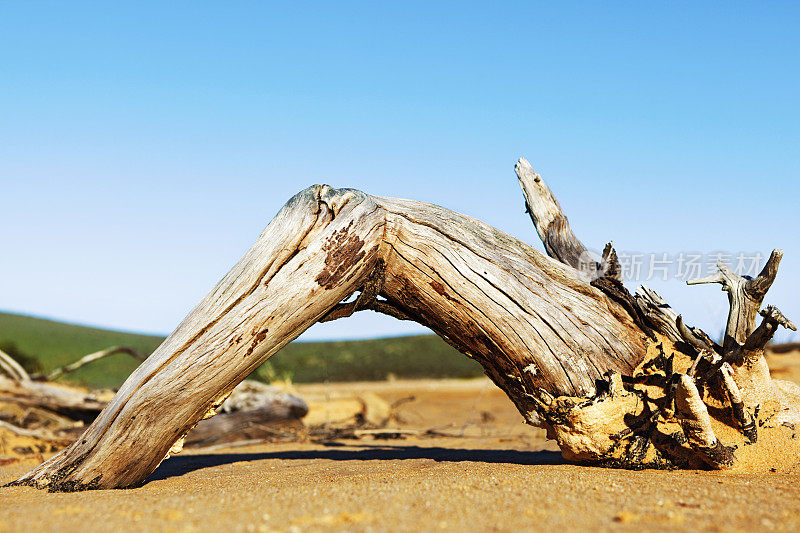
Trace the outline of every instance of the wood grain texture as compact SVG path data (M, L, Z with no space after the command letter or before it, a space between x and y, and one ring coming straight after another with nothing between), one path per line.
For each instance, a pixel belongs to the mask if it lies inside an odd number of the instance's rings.
M479 361L492 379L506 391L529 423L538 423L536 399L544 395L586 395L594 392L595 383L606 371L629 372L644 357L646 338L622 308L580 277L574 269L549 258L525 244L477 220L437 206L414 201L373 197L357 191L316 185L294 196L262 233L256 243L151 356L127 380L111 402L77 442L17 481L52 490L124 487L140 484L194 425L214 411L235 386L263 362L354 293L376 283L374 272L381 271L380 296L364 306L415 320L430 327L458 349Z
M611 243L605 246L600 265L585 261L586 248L573 233L559 204L548 187L526 160L520 159L516 168L531 218L549 256L576 268L592 279L592 284L626 309L643 331L653 336L655 351L627 380L629 384L620 388L610 376L607 396L578 399L553 398L549 408L541 409L565 457L639 468L646 464L658 468L668 465L689 467L732 468L737 464L736 447L747 444L749 453L741 452L752 464L792 465L798 450L793 428L800 424L800 397L795 386L771 379L763 348L779 327L796 328L774 305L759 312L765 318L756 329L755 320L766 294L775 279L782 254L781 250L774 250L761 273L754 279L739 276L721 261L714 275L688 283L720 283L728 294L730 307L726 332L721 347L700 329L687 326L681 317L655 292L643 286L632 296L623 285L620 267ZM666 398L666 403L649 405L646 410L654 414L645 421L624 423L643 416L639 399L632 405L625 405L631 393L648 402L657 397ZM719 440L715 428L725 433L732 419L738 430L726 446ZM758 439L759 427L773 443L764 447ZM681 431L665 437L676 422ZM776 453L775 439L781 442L780 453ZM759 412L764 418L757 422Z
M370 196L359 191L315 185L293 197L263 232L256 243L151 356L135 371L79 441L15 482L55 490L127 487L141 483L196 424L212 415L232 389L264 361L314 323L346 317L365 308L426 325L461 352L481 363L487 375L508 395L528 423L545 426L567 459L634 468L732 468L740 458L755 465L794 468L800 446L789 428L800 423L800 391L771 380L762 349L778 326L795 327L779 310L768 306L757 329L754 318L776 274L781 252L774 252L761 274L754 281L736 276L723 265L712 281L722 283L732 302L724 346L716 345L702 330L688 327L658 294L643 287L635 297L626 290L613 246L607 245L599 262L587 261L586 247L577 239L553 194L524 159L516 167L531 218L550 258L520 241L471 217L423 202Z
M514 167L525 199L526 209L543 244L549 256L576 269L587 270L593 275L599 266L591 264L586 246L576 237L558 201L545 182L525 158L520 158Z
M539 388L553 395L585 395L594 391L595 383L608 370L629 371L639 362L645 349L642 333L625 312L582 278L576 270L550 259L529 246L473 218L420 202L378 198L377 202L387 211L387 274L383 291L387 300L432 329L459 350L478 360L504 389L502 382L512 378L528 394L536 396Z
M783 250L773 250L767 262L758 276L752 279L741 276L734 272L728 265L721 261L717 263L718 272L707 277L688 281L689 285L712 283L718 283L722 285L722 290L727 292L729 301L729 312L723 344L723 350L729 352L737 346L744 345L748 337L756 329L756 319L764 298L775 279L779 265L783 255Z

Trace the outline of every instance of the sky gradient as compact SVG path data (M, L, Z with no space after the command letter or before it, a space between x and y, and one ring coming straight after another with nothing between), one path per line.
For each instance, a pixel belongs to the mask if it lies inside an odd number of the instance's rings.
M524 209L513 166L519 156L527 157L559 198L579 238L596 249L612 239L619 251L676 255L682 252L762 253L785 249L781 271L765 303L777 304L791 320L800 321L800 216L797 178L800 174L800 9L794 3L696 3L578 2L567 8L527 2L280 3L98 3L0 2L0 259L0 309L134 331L168 333L239 258L287 199L313 182L357 188L373 194L424 200L475 216L542 249ZM723 328L728 301L718 286L688 287L679 279L649 281L686 319L716 335ZM303 339L362 338L425 331L421 327L364 312L357 317L311 328Z

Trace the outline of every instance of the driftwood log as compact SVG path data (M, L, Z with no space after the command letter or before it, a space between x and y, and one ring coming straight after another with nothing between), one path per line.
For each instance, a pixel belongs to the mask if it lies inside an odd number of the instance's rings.
M763 272L756 279L739 278L723 265L711 281L722 283L732 305L723 345L714 344L702 331L687 326L654 291L643 289L633 296L623 287L614 249L607 245L602 257L594 261L572 231L554 195L524 159L516 167L531 218L550 258L516 239L473 218L422 202L371 196L355 190L314 185L290 199L251 248L152 355L127 380L111 402L78 441L15 482L60 491L139 485L198 422L213 414L233 388L263 362L313 324L369 309L426 325L446 341L482 365L487 375L506 393L528 423L545 427L568 459L624 467L781 467L796 463L798 447L793 431L800 412L800 388L771 380L762 350L778 326L794 327L775 307L765 308L760 326L755 323L764 295L774 279L781 254L774 251Z
M86 425L94 421L114 395L110 390L88 391L78 387L26 379L12 379L0 375L0 463L38 453L57 451L69 445L83 434ZM306 436L307 432L302 419L310 410L303 399L272 386L246 379L237 385L223 404L219 407L217 416L201 421L186 437L186 446L197 447L247 440L297 440ZM130 353L131 349L114 347L88 355L78 361L81 366L102 358L104 354L121 352Z
M308 414L309 408L304 400L270 385L250 380L245 380L236 386L231 394L221 406L215 416L201 421L187 435L183 444L187 447L202 447L240 441L253 441L296 440L307 433L302 418Z
M0 402L13 403L20 406L45 409L53 413L78 421L88 422L94 420L99 412L104 408L111 395L105 392L92 393L84 390L52 383L29 380L14 380L0 376Z

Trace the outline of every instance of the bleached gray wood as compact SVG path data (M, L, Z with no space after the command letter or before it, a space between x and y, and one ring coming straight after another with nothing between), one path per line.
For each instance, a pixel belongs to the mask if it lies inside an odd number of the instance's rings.
M238 384L218 410L223 413L230 413L263 409L269 410L273 418L302 418L307 414L309 409L307 403L301 398L293 394L284 391L275 386L252 380L245 380Z
M718 283L722 285L722 290L727 292L730 306L723 346L724 351L729 352L737 346L742 346L756 327L756 318L765 296L775 279L780 261L784 251L775 249L771 254L767 262L757 277L752 279L746 278L737 274L721 260L717 265L718 272L707 277L688 281L689 285L712 283Z
M638 307L643 313L650 323L652 327L674 342L680 342L682 338L676 324L678 318L677 314L667 302L655 291L645 286L641 286L636 292L634 297Z
M725 469L733 464L732 448L722 444L713 429L723 408L708 409L696 383L700 358L687 344L669 342L684 327L687 339L708 339L699 330L686 328L670 311L658 307L656 319L648 319L644 303L658 303L655 293L636 299L622 285L612 247L606 247L602 268L581 272L585 249L575 237L554 196L523 159L516 170L535 226L552 258L477 220L428 203L370 196L358 191L316 185L298 194L286 204L248 252L129 379L80 440L16 482L54 490L126 487L142 482L197 422L213 414L233 388L262 362L317 321L346 317L361 309L372 309L427 325L458 350L477 360L496 384L503 389L529 423L545 425L567 458L634 467L708 466ZM736 387L716 392L749 408L759 401L771 410L772 429L798 420L800 393L776 393L762 356L751 365L730 366ZM773 257L761 277L741 290L763 297L778 267ZM749 318L750 308L736 313ZM722 351L709 342L707 351ZM764 320L778 321L774 313ZM658 442L646 435L661 435Z
M773 337L779 326L781 326L792 331L797 331L796 325L783 315L783 314L776 306L767 306L758 313L764 318L761 323L746 340L743 349L747 351L763 350L767 344Z
M548 258L527 245L475 219L432 205L413 201L373 197L357 191L315 185L292 198L267 227L251 249L128 380L79 441L22 478L20 482L58 490L132 486L142 481L194 425L217 408L234 386L270 356L365 285L377 268L385 271L381 286L382 305L431 327L455 347L479 361L530 422L538 421L535 399L544 394L591 395L596 381L608 370L630 372L644 353L644 337L625 311L583 280L575 270Z
M276 387L252 380L245 380L237 385L213 417L201 421L186 435L185 446L205 447L214 444L254 439L259 437L263 439L291 437L296 438L305 434L305 427L301 420L308 412L308 405L299 397L281 390Z
M594 278L599 266L591 260L587 249L579 239L575 236L563 211L558 201L540 175L535 172L529 162L524 158L520 158L514 167L525 198L526 209L545 248L548 255L572 267L586 272Z
M22 380L10 379L0 376L0 401L6 401L16 403L20 405L34 407L41 407L60 414L70 415L74 418L80 418L84 415L93 418L103 407L105 403L90 393L84 393L76 389L68 388L49 383L30 380Z
M577 271L544 256L527 245L473 218L433 205L413 201L381 198L376 200L385 209L387 224L386 277L382 293L388 302L435 331L461 351L484 363L499 357L515 359L514 363L499 369L502 374L519 374L530 394L540 388L552 394L586 394L594 390L594 382L608 370L627 371L638 362L643 344L641 332L625 312L582 278Z

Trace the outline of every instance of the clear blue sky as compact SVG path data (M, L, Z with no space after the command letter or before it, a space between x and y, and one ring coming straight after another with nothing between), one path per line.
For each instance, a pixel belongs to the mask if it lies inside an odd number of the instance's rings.
M682 251L787 252L768 300L800 323L800 193L800 9L791 2L596 2L576 3L364 2L155 3L1 2L0 7L0 309L131 330L168 333L233 264L291 194L315 182L434 202L482 219L541 248L524 210L512 165L519 156L527 157L555 190L581 239L597 248L612 238L619 250L677 254ZM716 333L723 326L727 303L718 286L689 287L673 280L651 283L691 322ZM304 338L355 338L421 331L419 327L369 314L312 328Z

